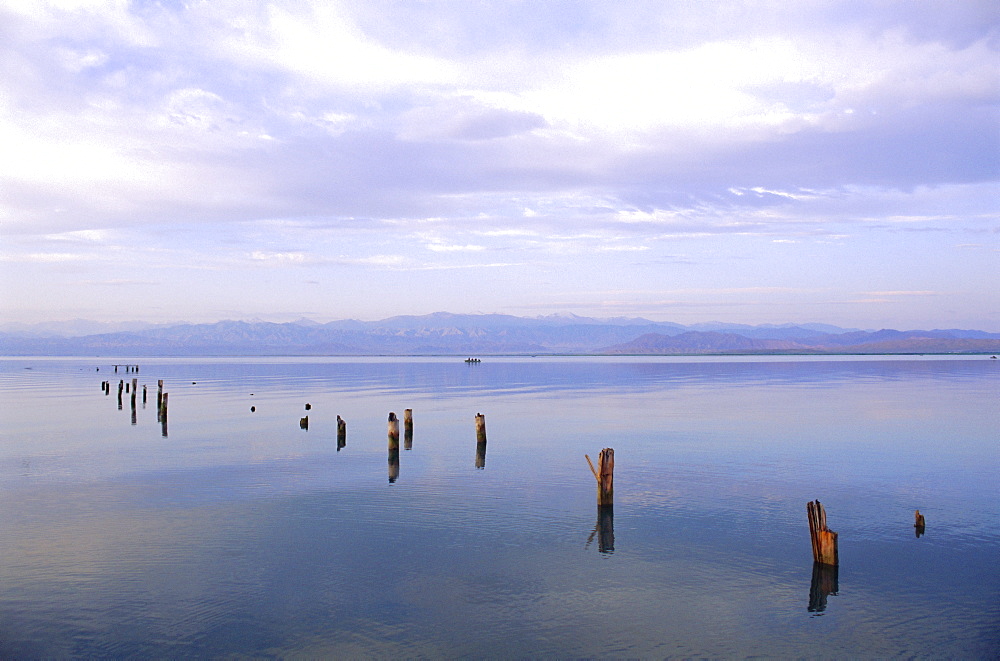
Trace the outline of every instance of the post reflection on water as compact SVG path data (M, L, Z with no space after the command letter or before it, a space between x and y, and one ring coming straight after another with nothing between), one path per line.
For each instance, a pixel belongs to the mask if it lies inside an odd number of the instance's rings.
M585 548L588 548L596 536L598 542L598 551L602 554L608 555L614 552L615 548L614 525L614 511L613 506L598 506L597 520L595 526L589 537Z
M486 441L477 442L477 446L475 460L475 467L478 469L485 469L486 453Z
M826 610L828 596L832 595L837 596L839 589L838 566L814 562L810 589L808 611L817 614L821 614Z
M388 451L388 479L389 483L393 483L398 479L399 473L399 458L400 452L398 446L394 447L390 447Z

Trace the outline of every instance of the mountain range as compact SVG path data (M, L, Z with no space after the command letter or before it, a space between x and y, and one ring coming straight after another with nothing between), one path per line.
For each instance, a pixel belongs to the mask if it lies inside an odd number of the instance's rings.
M565 314L530 318L495 314L463 315L440 312L422 316L399 316L372 322L345 320L321 323L305 319L284 323L257 321L223 321L207 324L154 325L139 323L103 327L97 322L78 320L56 324L24 325L0 324L0 355L133 355L137 356L228 355L403 355L578 354L737 354L908 353L1000 353L1000 334L974 330L890 330L869 331L818 324L749 325L717 323L686 325L635 318L598 319Z

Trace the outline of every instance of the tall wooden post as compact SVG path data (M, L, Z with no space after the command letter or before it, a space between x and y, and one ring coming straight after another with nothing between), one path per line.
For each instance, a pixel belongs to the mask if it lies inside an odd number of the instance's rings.
M131 424L136 426L137 422L136 402L137 398L137 390L136 379L132 379L131 388L130 404L131 412Z
M337 419L337 451L339 452L342 448L346 447L346 422L338 414Z
M807 503L807 511L814 561L821 564L836 566L839 564L837 541L837 533L830 530L827 526L825 509L820 502L818 500Z
M157 408L159 412L162 408L163 386L163 380L159 379L157 383L158 388L157 393Z
M597 499L598 507L608 507L613 506L613 482L614 460L614 450L611 448L605 448L600 452L598 466L596 470L588 455L585 456L597 482Z
M485 416L478 412L475 417L475 424L477 440L477 443L486 443L487 441L485 420Z
M394 483L398 479L399 471L399 422L394 412L390 412L388 418L387 432L388 440L388 479L390 483Z
M919 510L915 510L915 523L914 525L916 537L920 537L924 534L925 530L925 519L923 514L921 514Z
M413 432L413 428L412 409L408 408L404 410L404 450L412 450Z

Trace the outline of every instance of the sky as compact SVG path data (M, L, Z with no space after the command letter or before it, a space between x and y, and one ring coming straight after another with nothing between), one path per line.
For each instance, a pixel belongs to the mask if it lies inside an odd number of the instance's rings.
M804 2L597 1L178 1L0 0L0 317L26 323L73 319L211 322L224 319L374 319L435 312L636 317L675 322L827 323L856 328L971 328L1000 332L1000 5L995 0Z

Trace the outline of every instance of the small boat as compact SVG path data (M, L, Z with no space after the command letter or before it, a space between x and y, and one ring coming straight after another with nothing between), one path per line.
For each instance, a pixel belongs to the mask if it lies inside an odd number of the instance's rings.
M465 359L464 363L465 362L470 364L475 363L480 363L481 361L480 359L476 358L470 358L472 357Z

